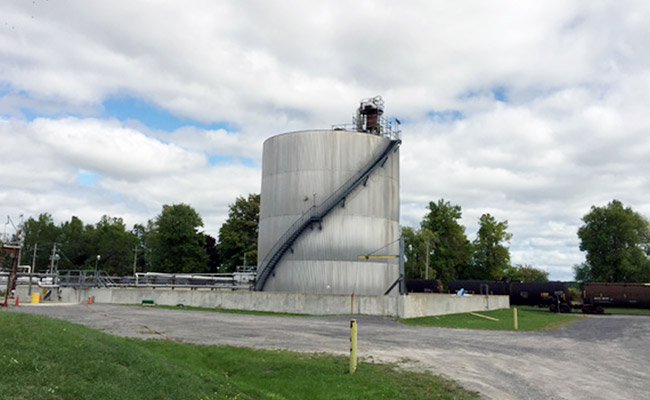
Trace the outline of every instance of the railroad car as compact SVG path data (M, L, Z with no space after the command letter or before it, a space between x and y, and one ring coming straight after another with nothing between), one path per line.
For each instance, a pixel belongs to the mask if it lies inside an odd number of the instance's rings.
M449 293L455 293L462 289L464 289L466 293L475 294L500 295L510 295L510 283L503 281L491 281L469 280L451 280L448 285L448 289Z
M475 294L500 295L509 295L511 305L530 305L535 306L548 307L551 312L555 312L559 311L565 313L571 312L571 297L566 283L560 282L519 282L497 281L462 280L450 280L448 287L450 293L455 293L462 289L467 293Z
M412 293L443 293L444 291L443 286L441 280L437 279L424 280L422 279L405 279L406 288L407 292Z
M571 312L571 295L565 282L512 282L510 285L510 304L517 305L547 306L551 312L557 312L558 310L563 313L567 313Z
M604 311L604 307L621 308L650 308L650 283L604 283L588 282L584 284L582 312L587 313L595 313L602 314Z

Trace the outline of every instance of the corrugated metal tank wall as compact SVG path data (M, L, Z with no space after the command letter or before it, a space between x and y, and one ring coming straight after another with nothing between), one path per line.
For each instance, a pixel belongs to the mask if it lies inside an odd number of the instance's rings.
M292 251L287 251L267 281L264 290L341 294L382 294L399 276L398 258L386 259L358 260L358 255L372 253L397 255L399 250L399 152L395 151L383 165L371 174L366 185L358 187L347 197L344 207L338 206L324 218L320 228L317 223L303 233L292 245ZM390 139L366 133L334 130L319 130L288 133L269 138L264 144L258 254L258 266L281 235L310 207L323 201L363 167L389 144Z

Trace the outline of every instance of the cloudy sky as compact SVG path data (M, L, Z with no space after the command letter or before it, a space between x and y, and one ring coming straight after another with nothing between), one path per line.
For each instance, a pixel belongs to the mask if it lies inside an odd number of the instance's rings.
M382 94L387 116L402 120L401 177L401 224L416 226L426 212L428 202L443 198L461 206L469 240L474 240L479 215L487 212L510 223L512 261L548 270L554 279L571 279L572 266L583 261L575 233L592 205L602 206L616 198L647 217L650 213L650 1L326 1L167 1L3 0L0 4L0 213L16 219L50 212L58 224L75 215L87 223L96 223L103 214L123 218L129 227L157 216L163 204L184 203L194 206L204 219L205 231L215 237L235 197L260 192L262 142L277 133L349 123L360 99Z

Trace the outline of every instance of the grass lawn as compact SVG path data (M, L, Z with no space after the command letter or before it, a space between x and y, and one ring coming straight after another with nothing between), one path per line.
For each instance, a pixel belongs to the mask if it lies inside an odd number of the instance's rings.
M153 306L139 306L148 308L151 307L158 308L179 310L200 311L214 312L234 314L245 314L249 315L270 316L302 317L308 317L312 315L306 314L289 313L273 312L265 311L243 310L230 309L216 308L196 307L192 306L181 306L183 307L176 306L158 305Z
M498 321L489 320L466 313L405 319L400 319L401 322L409 325L430 326L453 328L474 329L505 330L514 330L513 306L509 309L498 310L486 312L476 312L478 314L498 319ZM542 308L523 306L518 306L518 320L519 330L526 331L555 329L568 324L575 320L583 317L577 313L569 314L560 314L550 313L547 308Z
M650 315L650 309L638 309L616 308L606 308L605 307L604 312L605 315L609 314L634 315Z
M291 399L479 399L476 393L466 391L453 382L430 374L399 371L388 365L361 363L354 375L347 374L348 362L347 357L295 353L283 351L265 351L240 348L183 344L168 341L127 339L113 336L75 324L44 317L0 311L0 397L18 399Z

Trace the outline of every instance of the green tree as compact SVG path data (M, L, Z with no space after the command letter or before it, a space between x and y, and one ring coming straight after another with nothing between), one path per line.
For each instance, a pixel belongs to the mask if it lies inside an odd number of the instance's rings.
M461 206L451 204L441 199L437 203L429 202L429 211L425 216L421 224L421 229L427 229L437 238L437 242L432 254L430 261L430 267L436 271L436 278L441 279L446 286L448 281L457 277L459 271L465 269L470 262L471 257L470 244L465 234L465 228L457 222L462 217Z
M257 261L257 250L260 194L249 194L248 198L238 197L233 204L229 205L229 215L227 219L219 230L218 245L217 245L222 264L225 270L230 271L234 271L237 266L244 264L244 254L246 257L246 263L253 266Z
M91 241L89 231L94 231L94 227L90 226L84 226L83 222L78 217L73 216L70 221L61 224L60 249L61 256L60 260L59 269L86 269L90 267L94 261L91 260L91 248L95 246Z
M23 224L23 228L25 235L25 240L22 252L21 264L35 264L35 271L46 271L50 264L51 255L54 244L60 241L62 232L60 228L54 224L51 214L45 213L41 213L37 219L30 217Z
M573 267L574 271L574 279L578 282L591 282L596 280L591 274L591 270L590 266L585 263L581 263Z
M586 252L586 259L585 263L575 268L576 278L607 282L645 282L650 281L650 224L645 218L630 208L625 206L618 200L614 200L605 207L598 207L592 206L590 211L583 218L584 225L579 228L578 233L580 240L580 250Z
M513 281L534 282L548 282L548 277L549 273L540 269L527 265L518 265L514 266L507 266L502 276Z
M430 280L436 277L436 271L431 267L431 263L433 251L438 240L433 233L427 229L415 229L411 227L402 227L401 232L405 245L404 251L406 256L405 267L405 277L408 279L425 279L427 276ZM426 268L426 261L427 249L429 252L429 270L427 275Z
M152 258L152 268L160 272L176 273L180 272L187 273L199 273L206 272L208 267L208 256L205 249L205 236L197 230L204 225L200 216L191 206L182 204L164 205L162 212L155 220L155 229L151 238Z
M217 242L215 238L211 236L206 234L205 237L205 250L208 256L208 272L215 273L219 272L220 263L220 259L217 246Z
M510 256L509 249L503 244L512 238L512 234L507 232L508 222L506 221L498 222L494 217L489 214L483 214L479 219L479 227L476 238L473 243L472 250L472 262L471 267L465 270L464 274L466 279L489 280L497 280L503 277L510 263Z
M142 224L135 224L131 232L137 237L137 259L136 272L146 272L151 270L153 243L155 232L155 220L149 220L146 226Z
M95 240L93 248L97 250L91 254L90 259L94 261L97 255L102 256L98 263L98 269L106 271L110 275L123 276L132 274L133 251L137 243L137 237L131 232L127 230L122 218L115 218L104 215L96 225L94 237Z

